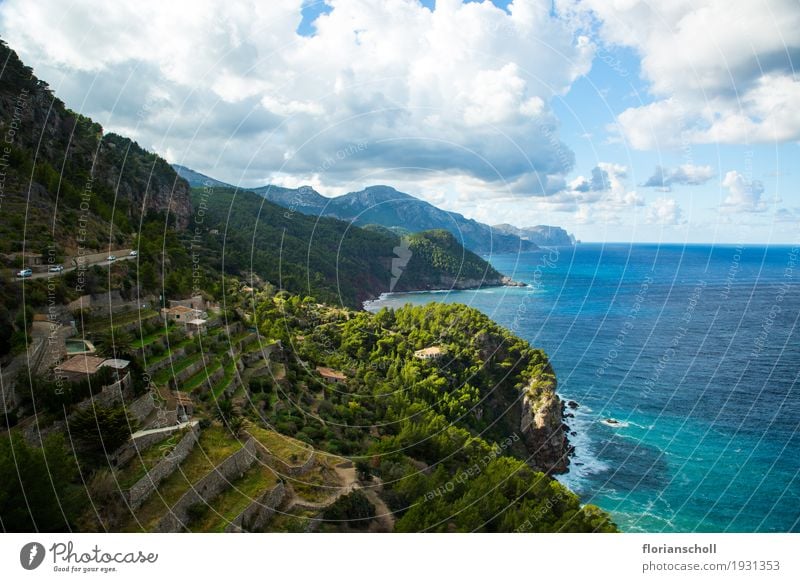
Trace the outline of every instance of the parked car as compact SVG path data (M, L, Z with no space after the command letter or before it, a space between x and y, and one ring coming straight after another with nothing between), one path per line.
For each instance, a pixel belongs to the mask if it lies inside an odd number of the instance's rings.
M110 255L107 257L107 261L110 262L112 262L116 260L118 258L114 255Z
M61 265L51 265L49 268L49 272L58 273L62 272L65 268Z
M29 268L25 268L17 272L17 277L24 278L26 278L32 276L32 270Z
M135 250L131 250L129 254L130 257L136 257L138 256L138 252Z

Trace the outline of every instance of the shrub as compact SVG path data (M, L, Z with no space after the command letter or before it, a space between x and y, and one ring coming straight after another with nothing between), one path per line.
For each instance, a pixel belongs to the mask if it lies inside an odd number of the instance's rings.
M371 519L375 517L375 510L372 504L363 492L359 490L356 490L339 498L329 507L325 511L323 515L323 519L329 522L340 523L345 522L352 527L362 528L366 527Z

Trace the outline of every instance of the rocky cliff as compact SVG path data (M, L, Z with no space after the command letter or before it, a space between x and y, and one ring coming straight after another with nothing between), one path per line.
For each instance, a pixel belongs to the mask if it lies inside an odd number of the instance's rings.
M90 119L71 110L22 63L14 51L0 41L0 130L4 137L2 159L4 210L10 222L27 220L38 228L28 228L27 249L53 240L65 247L74 246L79 242L89 248L102 248L135 232L140 217L149 212L168 213L176 226L182 228L188 225L192 211L189 186L162 158L145 150L131 140L114 134L104 134L102 127ZM54 237L39 228L43 224L54 224Z
M535 469L550 474L567 472L571 450L563 422L564 404L555 392L556 384L555 376L544 374L531 379L523 395L520 428L530 456L529 464Z

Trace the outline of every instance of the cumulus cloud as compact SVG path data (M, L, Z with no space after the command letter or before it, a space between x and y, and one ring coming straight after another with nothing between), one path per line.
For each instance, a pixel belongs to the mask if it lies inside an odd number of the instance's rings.
M762 196L765 190L763 183L758 180L752 180L737 171L730 171L726 173L721 185L728 190L728 194L723 203L723 208L734 211L749 212L763 212L767 207L766 201L762 200Z
M661 197L652 202L648 208L646 219L648 223L660 225L671 226L683 224L686 222L683 218L682 210L677 201L671 198Z
M562 14L569 15L579 28L596 28L607 45L630 47L641 56L641 75L647 81L654 101L628 109L619 114L616 128L633 148L652 149L698 143L784 142L800 139L800 114L796 105L800 97L800 82L794 73L800 61L800 13L796 0L766 0L731 2L727 0L677 0L666 3L655 3L649 0L631 0L611 2L604 0L558 0L557 5Z
M643 185L643 187L657 188L669 191L673 185L701 185L707 182L714 177L715 173L711 166L699 166L691 164L685 164L672 169L656 166L654 173Z
M163 2L111 3L7 0L0 5L0 32L70 106L96 118L108 128L126 132L145 146L171 155L174 160L234 183L255 184L268 180L295 179L336 186L366 171L382 171L384 180L406 178L418 171L472 177L490 185L517 183L519 195L550 195L564 188L563 178L574 166L574 154L559 138L559 123L548 104L554 95L566 94L575 79L589 71L594 48L590 41L552 13L549 0L516 0L504 11L493 4L440 0L432 10L415 1L328 0L329 9L312 23L313 36L298 34L304 0ZM353 144L365 144L353 154L340 159L335 154Z

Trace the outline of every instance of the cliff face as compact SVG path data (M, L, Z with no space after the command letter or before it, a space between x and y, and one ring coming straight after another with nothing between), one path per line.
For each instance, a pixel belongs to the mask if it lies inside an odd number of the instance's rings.
M563 423L563 412L564 404L555 392L556 382L552 376L532 378L523 396L520 427L526 446L531 457L530 465L535 469L549 474L566 472L569 462L570 447Z
M55 224L55 242L71 247L81 235L77 227L79 220L88 221L88 248L99 248L111 242L122 243L108 239L129 235L136 230L140 216L149 212L168 212L177 228L187 227L192 213L189 185L162 158L145 150L129 139L113 134L104 134L101 126L90 119L69 109L52 92L46 83L36 78L31 69L23 64L14 51L0 41L0 62L4 63L0 76L0 131L5 137L1 163L4 174L4 194L9 204L3 208L12 214L31 209L35 215L28 215L31 224ZM29 243L36 243L36 229L28 229L32 237Z

